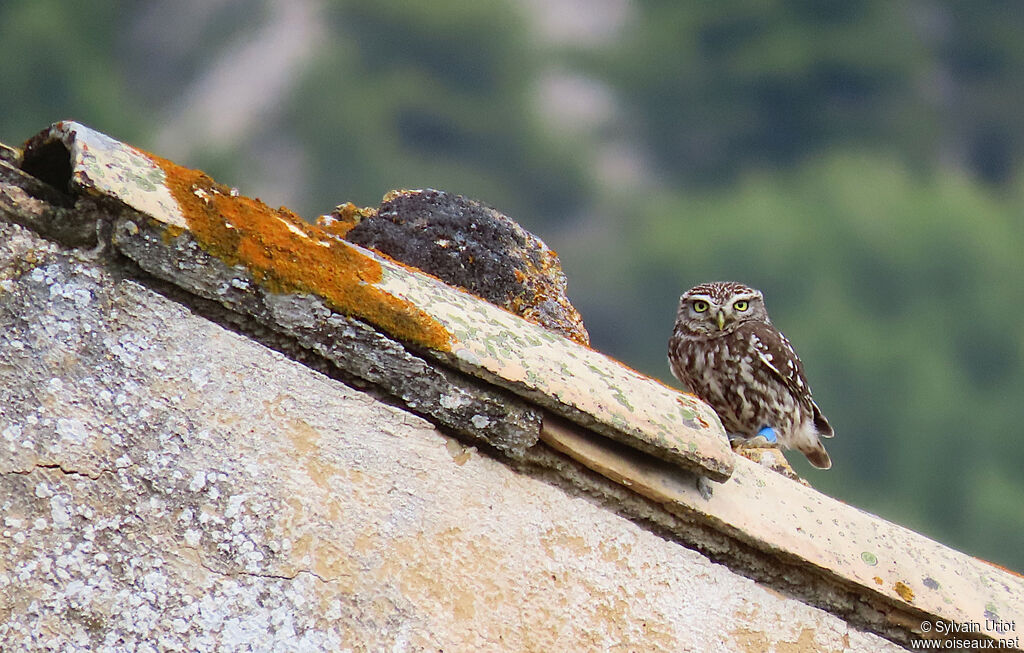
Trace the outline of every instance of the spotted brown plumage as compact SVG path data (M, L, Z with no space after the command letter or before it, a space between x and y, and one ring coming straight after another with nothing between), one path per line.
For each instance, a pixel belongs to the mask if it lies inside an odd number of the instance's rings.
M773 429L783 447L799 449L815 467L827 469L832 463L819 438L833 436L832 428L814 401L800 360L789 341L769 320L761 292L737 282L714 282L697 285L681 295L675 327L669 342L668 358L673 373L688 389L715 409L732 440L742 443L751 441L766 427Z

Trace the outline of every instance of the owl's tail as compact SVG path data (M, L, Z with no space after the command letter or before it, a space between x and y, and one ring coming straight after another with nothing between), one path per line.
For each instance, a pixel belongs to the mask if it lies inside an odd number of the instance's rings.
M832 463L829 455L820 441L816 439L812 443L802 444L799 449L807 458L813 466L822 469L829 469Z
M812 465L821 469L830 469L832 460L821 442L821 437L832 437L834 432L816 405L812 404L813 409L812 415L808 416L792 434L787 445L803 453Z
M823 437L830 438L834 437L834 432L831 426L820 410L816 403L812 401L813 423L819 437Z

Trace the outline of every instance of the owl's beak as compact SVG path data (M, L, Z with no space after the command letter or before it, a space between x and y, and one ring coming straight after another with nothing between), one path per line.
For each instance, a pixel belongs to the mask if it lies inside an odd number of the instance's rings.
M720 331L724 329L725 321L725 315L723 310L719 310L716 315L716 322Z

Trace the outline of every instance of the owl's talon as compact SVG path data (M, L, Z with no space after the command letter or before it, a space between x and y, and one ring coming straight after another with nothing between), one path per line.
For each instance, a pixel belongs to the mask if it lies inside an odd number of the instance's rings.
M764 448L778 445L778 439L775 431L772 427L766 426L761 429L756 435L749 437L739 434L730 433L728 436L731 446L735 449L746 448Z

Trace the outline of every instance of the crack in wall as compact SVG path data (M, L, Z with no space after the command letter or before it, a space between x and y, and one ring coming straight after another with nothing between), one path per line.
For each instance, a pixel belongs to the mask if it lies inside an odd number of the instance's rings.
M35 468L42 469L57 470L65 475L82 476L95 481L105 474L116 474L115 470L107 468L101 468L95 474L85 471L69 468L60 463L37 463L32 466Z
M207 562L204 554L204 550L199 547L187 545L183 547L194 552L201 567L216 575L234 579L239 576L293 581L300 575L305 574L313 577L322 583L327 584L334 583L348 576L341 575L334 577L324 577L314 571L304 568L296 569L292 575L284 573L256 572L238 569L219 569Z
M47 463L35 462L31 468L23 469L12 469L0 472L0 476L9 475L16 475L25 476L30 475L40 469L60 471L64 475L84 477L94 481L97 480L105 474L116 474L115 470L107 468L102 468L95 473L69 468L60 463Z

